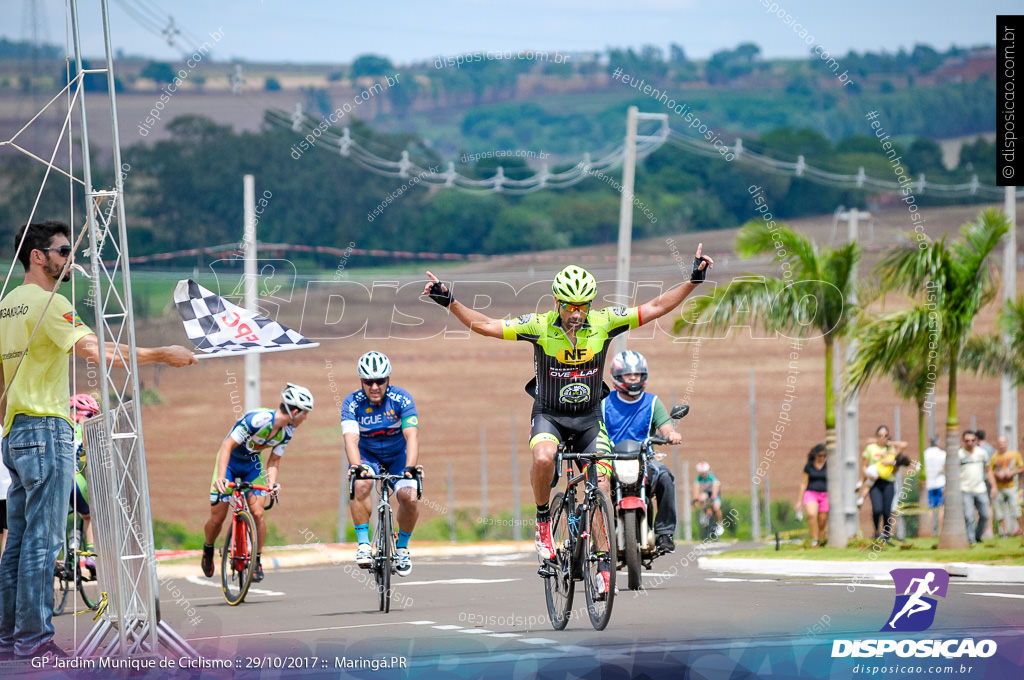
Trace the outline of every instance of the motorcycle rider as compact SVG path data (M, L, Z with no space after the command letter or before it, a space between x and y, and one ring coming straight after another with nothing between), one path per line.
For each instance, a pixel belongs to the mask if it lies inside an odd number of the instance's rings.
M619 353L612 359L610 369L615 390L602 401L602 410L608 434L613 444L626 440L642 441L652 434L659 434L673 444L679 444L683 439L673 425L667 409L658 397L644 391L649 372L646 359L638 352L628 350ZM655 545L659 553L672 553L675 549L673 537L676 531L675 480L669 468L662 462L651 457L648 464L647 476L650 494L657 501L657 513L654 519Z

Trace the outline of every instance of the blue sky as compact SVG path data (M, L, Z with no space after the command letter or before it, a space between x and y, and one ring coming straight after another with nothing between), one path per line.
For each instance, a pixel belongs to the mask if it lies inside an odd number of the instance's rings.
M218 60L348 63L359 54L380 53L399 63L475 51L528 49L578 51L653 44L666 50L671 42L681 44L690 58L706 58L714 51L748 41L756 42L768 57L805 57L808 48L783 20L767 13L766 4L776 4L805 26L819 44L831 52L897 50L923 41L938 49L994 43L996 14L1013 14L1023 6L1019 1L924 0L845 2L822 0L619 0L463 0L350 2L301 0L110 0L113 45L127 53L176 60L182 53L154 34L154 27L170 16L196 42L221 29L224 33L215 53ZM39 34L50 43L66 44L65 4L59 0L36 0ZM27 39L33 34L25 0L0 0L4 17L0 37ZM103 53L95 0L80 1L85 51L93 56Z

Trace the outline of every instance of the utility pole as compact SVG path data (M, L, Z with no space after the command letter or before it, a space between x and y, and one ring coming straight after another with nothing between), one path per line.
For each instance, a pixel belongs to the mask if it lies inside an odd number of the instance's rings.
M1016 227L1016 187L1008 186L1005 191L1004 211L1009 221L1009 229L1004 249L1003 284L1003 302L1013 301L1016 295L1016 266L1017 262ZM1018 392L1013 380L1005 373L1001 376L1000 387L1000 424L999 433L1007 437L1011 449L1016 451L1017 436ZM1011 341L1009 334L1004 332L1003 342L1009 349Z
M243 176L244 206L244 302L246 310L253 312L257 311L257 281L256 268L258 256L257 247L254 188L254 175L247 174ZM260 408L260 357L258 353L247 353L244 358L245 374L245 407L247 412Z
M662 134L667 135L667 114L641 114L634 105L627 109L627 128L624 150L616 274L616 304L627 305L631 302L629 291L632 223L635 171L637 152L637 126L639 120L659 120L662 124ZM626 335L619 335L611 341L611 352L613 356L626 349Z
M843 495L841 508L843 512L848 536L856 535L859 517L853 496L850 492L859 476L858 472L859 394L855 391L843 402L844 434L841 447L843 463L840 470ZM859 220L872 218L871 213L853 208L847 211L841 207L836 219L848 221L848 240L852 243L857 241ZM846 307L853 308L858 304L856 293L858 266L851 273L851 296ZM846 356L846 364L852 363L857 347L856 339L851 337L847 343ZM841 387L836 382L836 388Z

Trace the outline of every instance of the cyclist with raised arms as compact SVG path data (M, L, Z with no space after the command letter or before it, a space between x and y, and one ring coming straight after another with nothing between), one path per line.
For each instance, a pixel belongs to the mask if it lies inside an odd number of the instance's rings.
M77 548L91 553L94 542L87 482L84 473L86 462L86 454L84 448L83 422L99 413L99 405L91 395L84 393L72 395L70 402L71 416L74 422L75 473L75 482L71 493L70 502L71 509L78 513L82 519L83 539L85 544ZM85 566L95 579L95 556L90 555L83 558Z
M202 571L208 578L214 574L214 545L228 511L231 497L227 484L239 478L244 482L273 487L275 494L281 486L277 481L281 458L297 427L304 422L314 406L313 394L304 387L288 383L281 394L281 401L277 409L257 409L246 414L237 422L222 443L218 454L210 490L211 514L206 524L202 561ZM266 533L264 510L266 491L253 489L246 492L250 512L256 525L257 539L256 567L252 579L257 582L262 581L264 576L261 561L261 551L264 545ZM270 454L266 462L262 461L260 451L270 448Z
M541 560L555 559L551 530L549 500L559 442L575 437L575 450L582 452L608 451L609 447L602 417L603 373L608 343L612 338L674 311L704 279L714 260L702 254L701 243L695 254L690 280L636 307L615 306L592 311L591 304L597 293L597 279L579 266L569 265L553 278L554 309L546 313L525 314L514 319L493 319L456 301L449 287L428 271L429 279L423 293L449 310L460 322L478 334L499 339L529 341L535 346L536 393L533 410L530 445L532 452L531 481L537 507L536 549ZM614 565L598 564L604 585L608 583L608 570Z
M409 541L417 521L419 511L417 501L418 417L413 397L405 390L389 383L392 367L387 355L371 350L360 357L356 366L362 387L346 397L342 405L341 425L346 455L349 463L349 475L357 478L350 507L357 537L356 563L361 567L370 568L372 558L369 534L372 481L360 479L364 474L400 474L404 471L405 479L390 483L398 500L397 520L399 531L396 543L397 557L394 571L400 576L408 576L412 568Z

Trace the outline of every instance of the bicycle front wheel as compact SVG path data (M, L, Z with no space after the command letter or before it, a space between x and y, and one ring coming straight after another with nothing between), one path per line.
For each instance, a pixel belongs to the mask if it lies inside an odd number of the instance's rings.
M389 506L381 510L377 529L378 533L376 537L377 553L374 560L375 574L379 598L379 609L387 614L390 610L391 584L391 574L393 563L393 519Z
M222 553L221 575L223 592L226 600L232 606L237 605L243 601L249 588L255 567L256 541L256 529L254 521L248 511L241 511L235 514L228 528Z
M551 527L556 558L548 567L550 573L545 578L545 597L550 621L555 630L565 629L569 619L574 593L575 584L572 577L572 561L570 535L568 527L567 506L563 504L563 492L558 492L549 506L552 508Z
M611 504L606 493L602 490L597 490L587 500L588 533L584 546L583 563L588 611L593 627L597 630L603 630L607 625L611 614L615 591L615 580L617 560Z

